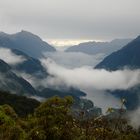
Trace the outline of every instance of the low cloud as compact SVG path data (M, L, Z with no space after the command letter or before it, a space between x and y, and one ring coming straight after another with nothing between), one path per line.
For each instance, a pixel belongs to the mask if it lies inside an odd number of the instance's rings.
M35 81L38 81L38 79L31 75L24 72L18 71L14 71L16 70L12 71L17 74L16 75L21 77L25 79L27 81L34 87L38 87L36 83L39 83Z
M120 99L117 98L110 94L105 91L108 90L113 90L111 91L118 89L126 90L140 84L140 71L139 69L135 70L129 70L127 69L115 71L109 71L102 69L101 70L93 69L92 67L86 66L87 67L71 68L65 67L57 64L52 60L48 58L47 59L43 59L41 60L42 64L49 74L50 75L46 78L42 79L38 79L31 75L25 73L21 73L20 71L19 75L21 76L34 86L34 88L38 89L39 87L60 89L63 87L69 88L72 87L77 88L83 91L87 94L87 98L93 101L95 105L101 107L104 113L106 111L108 107L119 108L121 104Z
M48 57L55 61L56 63L65 67L72 68L74 68L83 66L87 65L85 66L92 66L92 67L99 63L105 56L104 54L90 55L84 53L78 52L63 52L57 51L59 52L52 52L54 53L50 52L44 53L44 56L47 58Z
M0 59L1 59L10 65L14 65L24 62L26 59L22 56L14 54L10 49L4 48L0 48Z
M50 75L53 75L53 77L49 77L48 83L50 84L59 85L64 84L70 87L71 86L79 88L81 88L81 87L85 89L91 88L91 87L96 90L113 90L120 89L125 90L133 87L139 84L140 84L140 71L139 69L135 70L126 70L128 69L113 71L108 71L104 69L98 70L100 69L94 69L91 67L86 67L74 68L72 69L66 68L57 64L53 61L49 59L43 59L41 60L43 65L47 70Z
M71 68L65 67L55 63L52 59L48 58L47 59L43 59L41 60L42 64L47 71L47 72L51 75L46 78L42 79L37 79L33 76L25 73L21 73L20 71L19 75L21 76L25 79L30 83L37 89L41 86L45 88L54 88L58 89L62 87L67 87L65 88L73 87L77 88L83 91L87 94L87 98L93 101L95 105L102 108L103 112L104 113L105 113L108 107L119 108L120 108L121 103L120 99L117 98L110 94L105 91L108 90L113 90L120 89L125 90L133 87L139 84L140 84L140 71L139 69L135 70L131 70L127 69L115 71L109 71L102 69L100 70L94 69L91 67L87 66L76 68ZM128 117L133 121L130 122L134 124L139 112L139 110L133 113L134 115Z
M28 74L22 71L15 71L15 70L12 72L17 73L15 74L23 78L32 85L35 89L40 90L42 90L42 88L49 88L47 87L51 88L49 87L51 86L47 85L48 81L48 78L41 78L41 79L36 77L35 75ZM54 88L54 87L55 86L51 87Z
M128 118L130 119L130 123L133 127L137 129L138 127L139 129L140 123L140 107L137 108L137 109L128 113Z
M114 97L114 96L109 94L104 91L109 90L115 90L119 89L124 90L131 88L139 84L140 84L140 71L139 69L135 70L128 70L128 69L113 71L108 71L103 69L99 70L88 66L84 67L74 68L67 68L63 66L57 64L52 60L48 58L48 59L41 59L42 65L46 68L47 72L52 76L48 76L46 80L45 78L42 82L43 86L50 87L60 88L64 86L68 88L70 87L74 87L79 89L87 93L87 98L91 99L95 104L97 106L102 107L104 113L108 107L110 107L119 108L121 103L119 99Z

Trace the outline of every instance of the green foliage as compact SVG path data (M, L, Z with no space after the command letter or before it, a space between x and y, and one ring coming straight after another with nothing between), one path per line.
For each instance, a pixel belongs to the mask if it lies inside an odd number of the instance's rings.
M46 140L46 137L45 132L42 128L36 127L38 128L33 128L28 134L27 139L30 140Z
M2 106L0 106L0 110L2 111L7 115L14 119L16 119L18 117L16 113L12 107L6 104Z
M0 139L3 140L22 140L24 137L24 130L22 130L20 126L16 123L17 115L13 109L10 106L6 105L2 105L4 106L0 106Z
M0 123L1 125L5 124L8 125L12 125L10 126L14 125L15 122L14 121L11 117L7 116L4 112L0 111Z
M139 130L135 130L132 126L128 125L127 120L122 118L120 113L119 117L117 118L108 118L105 116L95 117L97 118L82 119L74 118L74 117L71 110L71 106L72 106L74 101L72 97L68 97L62 98L56 96L48 99L39 106L38 106L34 112L34 114L26 116L26 118L20 118L15 112L13 108L8 105L6 105L0 106L0 140L139 140L140 138L140 128ZM107 112L107 113L112 112L112 108L109 108ZM123 101L121 106L123 109L123 106L124 102Z
M43 103L36 109L34 117L36 118L34 123L34 127L39 126L38 130L39 129L41 129L41 130L37 132L45 132L45 135L47 139L56 140L64 139L71 140L75 138L72 136L75 136L79 133L75 133L76 131L73 122L74 124L73 119L70 113L70 108L73 102L73 101L72 97L68 97L62 98L56 96L49 99L45 102ZM33 128L34 129L30 131L32 131L35 129Z
M29 114L33 113L35 108L37 108L40 104L40 102L36 101L38 100L28 98L24 96L20 96L13 94L11 94L7 92L0 91L0 105L8 104L9 105L14 109L19 116L24 117L28 115Z

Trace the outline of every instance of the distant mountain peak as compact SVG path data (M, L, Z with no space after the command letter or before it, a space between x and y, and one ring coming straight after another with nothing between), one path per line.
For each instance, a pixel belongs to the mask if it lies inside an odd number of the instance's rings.
M26 30L21 30L21 33L32 33Z
M80 52L94 55L95 54L103 54L108 55L117 50L118 50L130 42L133 39L115 39L110 42L98 42L94 41L90 42L85 42L78 45L72 46L65 50L67 52Z
M23 34L27 35L38 36L33 33L25 30L21 30L21 31L14 34L22 34L25 35Z
M3 32L0 33L0 46L2 46L6 48L15 49L19 50L27 54L32 57L37 58L38 58L42 57L44 52L49 52L47 51L52 52L57 50L46 42L44 41L38 36L30 32L23 30L20 31L20 32L13 34L7 34Z
M37 40L42 41L42 40L39 36L34 34L30 32L25 30L21 30L21 31L14 34L14 36L18 37L22 37L28 39L33 39Z

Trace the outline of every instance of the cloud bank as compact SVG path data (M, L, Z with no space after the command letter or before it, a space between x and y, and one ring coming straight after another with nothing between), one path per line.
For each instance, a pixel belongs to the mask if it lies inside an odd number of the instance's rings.
M113 71L108 71L103 69L99 70L98 69L94 69L91 67L83 67L71 69L63 67L57 64L53 61L49 59L43 59L41 60L43 65L47 70L50 75L53 75L53 77L50 77L48 81L49 84L59 85L64 84L70 87L71 86L79 88L81 88L81 87L85 89L91 88L91 87L96 90L112 90L121 89L125 90L133 87L140 83L140 71L139 69L135 70L126 70L128 69Z
M116 108L120 108L121 102L119 99L110 94L106 93L106 90L113 90L120 89L125 90L133 87L139 84L140 84L140 69L132 70L127 69L115 71L107 71L103 69L100 70L94 69L91 67L86 66L86 67L71 68L59 65L49 58L41 60L42 64L47 71L50 75L50 76L44 79L37 79L34 77L28 74L24 73L19 74L23 77L36 88L40 86L46 87L46 88L50 87L57 88L61 88L62 86L66 86L67 88L72 87L78 88L88 94L87 95L86 99L87 98L93 101L95 105L102 108L103 113L105 113L107 109L107 108L111 107ZM140 126L139 116L140 118L140 107L137 107L139 108L131 112L128 112L128 119L130 120L130 124L136 128Z
M90 55L84 53L78 52L63 52L57 51L59 52L52 52L54 53L50 52L44 53L44 56L47 58L48 57L55 61L58 64L68 68L73 68L85 66L92 66L92 67L98 64L105 56L104 54Z
M4 48L0 48L0 59L1 59L10 65L15 65L21 63L26 60L23 56L20 56L13 53L10 49Z
M88 66L76 68L70 68L62 66L57 64L52 60L48 58L46 59L41 59L42 65L46 68L47 72L52 76L48 76L47 79L43 79L41 82L44 87L48 87L59 88L64 87L64 86L68 88L71 87L77 88L87 93L87 97L95 103L95 105L101 107L104 113L108 107L119 108L121 103L119 99L115 98L114 96L107 93L106 94L106 90L115 90L119 89L124 90L131 88L139 84L140 84L140 71L139 69L135 70L129 70L127 69L115 71L108 71L103 69L99 70Z

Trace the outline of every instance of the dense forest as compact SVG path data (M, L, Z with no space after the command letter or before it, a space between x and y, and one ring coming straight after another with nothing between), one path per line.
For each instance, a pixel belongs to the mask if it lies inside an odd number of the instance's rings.
M18 116L23 117L27 116L29 114L33 113L35 108L37 108L40 104L40 102L36 100L31 98L26 98L28 97L24 96L19 95L21 96L14 94L12 94L8 92L2 91L0 91L0 105L8 104L9 105L13 108L18 115Z
M33 99L28 99L25 97L18 97L15 95L11 95L7 93L3 99L5 98L7 102L1 103L0 110L0 140L139 140L140 136L140 129L135 129L131 126L129 124L126 119L123 118L122 115L123 108L120 108L120 114L115 118L107 117L102 115L98 117L88 118L84 118L85 112L83 111L79 111L79 117L73 115L71 108L75 100L70 96L62 98L56 96L49 98L45 101L41 103L38 102ZM109 108L105 114L110 114L114 109ZM22 114L20 111L27 112ZM7 100L11 100L14 99L14 100L10 102ZM123 107L124 99L121 106ZM17 105L13 104L19 104L17 109ZM20 104L18 103L20 99ZM12 97L14 96L17 98ZM24 108L24 110L21 109ZM2 97L1 100L2 101Z

